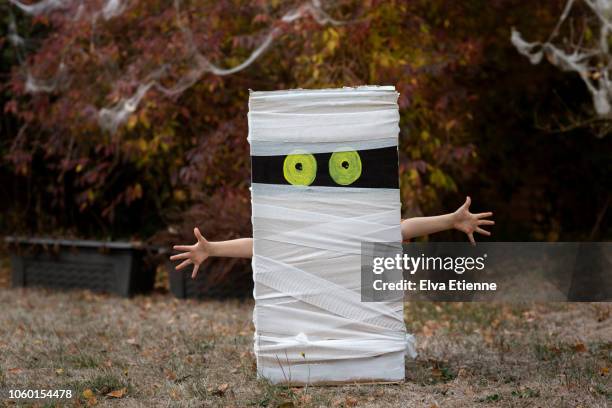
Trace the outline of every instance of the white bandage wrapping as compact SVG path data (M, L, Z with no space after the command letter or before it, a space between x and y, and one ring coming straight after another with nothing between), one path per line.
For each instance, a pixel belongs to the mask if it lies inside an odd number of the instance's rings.
M254 253L253 258L255 310L255 349L259 375L274 382L307 383L326 383L360 381L399 381L404 379L404 356L407 350L414 357L414 338L406 334L402 302L361 302L361 242L401 242L399 189L285 185L253 183L252 190ZM362 150L397 145L398 121L397 94L393 87L360 87L331 90L305 91L252 92L249 104L249 137L252 155L286 155L298 149L312 154L341 150Z

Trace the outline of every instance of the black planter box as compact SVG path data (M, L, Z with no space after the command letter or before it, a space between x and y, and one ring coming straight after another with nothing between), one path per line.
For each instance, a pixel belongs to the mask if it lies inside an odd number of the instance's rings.
M63 289L80 288L100 292L106 292L128 297L136 293L149 292L154 286L155 268L145 267L143 260L146 251L142 245L126 242L108 242L84 240L63 240L57 239L8 237L4 239L8 244L11 253L12 275L12 287L25 287L38 286Z
M249 261L236 259L209 259L200 267L199 272L195 280L191 278L192 270L192 265L178 272L173 268L180 262L167 262L167 267L169 274L170 291L178 298L208 299L245 298L252 296L253 286L251 265Z

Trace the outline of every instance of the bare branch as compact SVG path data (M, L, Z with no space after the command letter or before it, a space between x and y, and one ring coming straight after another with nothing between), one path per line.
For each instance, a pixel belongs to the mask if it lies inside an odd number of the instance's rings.
M560 34L562 27L569 17L578 0L568 0L560 17L557 24L546 42L527 42L516 29L512 28L511 41L518 51L529 59L532 64L539 64L545 54L550 63L565 71L577 72L591 94L595 111L600 118L607 119L612 119L612 83L610 79L610 70L612 66L612 59L609 48L612 32L612 0L581 0L595 16L596 23L590 23L585 18L580 38L575 41L573 26L570 21L570 37L563 39L562 46L553 42ZM587 30L598 33L591 42L586 38Z

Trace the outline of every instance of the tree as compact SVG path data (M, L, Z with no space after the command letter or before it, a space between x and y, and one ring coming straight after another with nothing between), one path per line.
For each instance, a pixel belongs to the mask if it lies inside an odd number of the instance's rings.
M611 78L612 56L610 52L610 43L612 39L612 1L567 0L558 22L545 42L531 42L525 41L519 31L513 28L511 38L512 42L519 52L527 57L534 64L539 64L545 55L549 62L564 71L568 71L577 73L591 95L594 111L599 118L582 120L574 114L573 123L564 126L589 126L596 130L597 135L601 137L609 133L612 114L612 83Z

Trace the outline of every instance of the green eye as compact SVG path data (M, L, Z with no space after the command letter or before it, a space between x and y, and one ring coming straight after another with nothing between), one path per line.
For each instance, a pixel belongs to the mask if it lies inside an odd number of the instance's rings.
M361 177L362 167L361 159L358 152L354 151L345 151L343 152L334 152L329 161L329 173L332 178L337 184L345 186L353 183Z
M283 168L284 177L290 184L306 186L312 184L315 179L317 171L317 163L315 158L312 154L304 153L300 153L298 154L291 154L287 156L284 161Z

